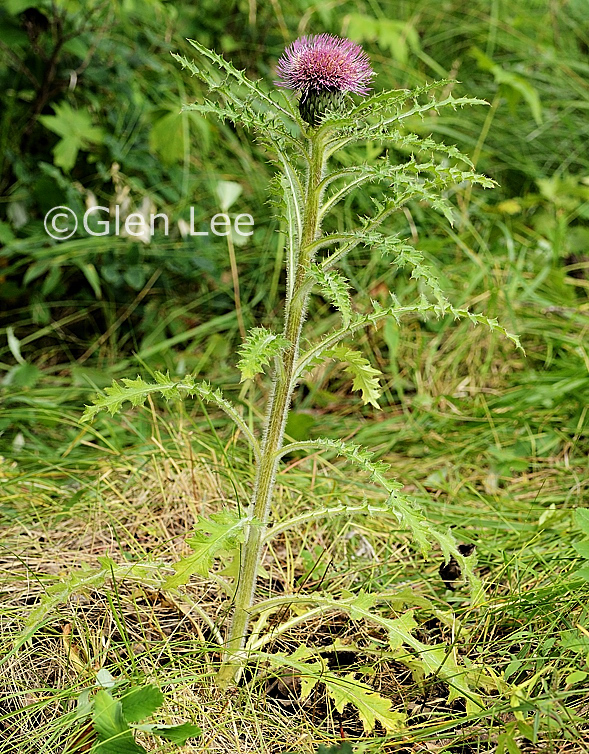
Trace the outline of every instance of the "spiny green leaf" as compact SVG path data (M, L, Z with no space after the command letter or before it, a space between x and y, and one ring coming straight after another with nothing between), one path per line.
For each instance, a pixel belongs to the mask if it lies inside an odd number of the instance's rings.
M378 616L378 623L387 629L389 639L389 643L392 649L398 649L404 644L412 645L413 641L412 632L418 626L411 612L407 612L397 618L389 619ZM372 594L361 591L358 595L353 597L347 604L347 609L352 620L372 619L374 615L371 611L374 606L380 599L378 594Z
M386 158L382 158L375 164L362 164L358 166L337 170L327 175L324 181L327 185L344 180L344 185L332 192L321 209L322 215L343 199L353 190L369 182L388 182L393 190L393 194L399 207L413 198L427 200L436 208L443 210L452 206L439 194L454 186L465 182L476 183L488 187L496 185L491 179L471 171L464 171L452 164L434 162L434 159L424 163L417 162L412 153L408 161L400 164L390 164ZM452 220L452 216L449 212L449 219Z
M468 97L455 98L450 95L443 100L437 100L431 99L424 103L415 102L414 106L408 109L398 108L393 114L379 113L368 121L360 120L352 114L344 118L337 119L337 123L325 120L322 125L327 130L335 125L341 129L342 136L334 139L338 149L351 143L368 139L401 141L402 134L391 130L391 126L417 116L421 117L427 112L439 112L441 108L450 107L454 110L458 107L462 108L467 105L490 105L487 101L476 98ZM442 144L442 150L452 150L455 156L464 160L468 164L472 164L468 158L460 154L456 147L446 147ZM421 141L420 137L415 136L416 140Z
M423 261L423 254L413 247L408 244L397 245L395 257L392 261L395 266L399 267L410 266L412 269L411 277L418 280L422 280L430 289L440 307L444 311L451 306L440 285L439 279L434 269Z
M74 167L79 150L87 148L88 144L101 144L104 138L104 132L101 128L93 126L90 114L85 109L75 110L66 101L52 106L56 115L41 115L38 120L46 127L62 137L53 149L55 165L62 167L65 171L69 171Z
M334 701L340 714L347 703L352 704L358 711L366 732L373 731L377 719L388 731L397 733L403 729L406 715L391 710L392 701L380 695L367 685L355 680L352 674L342 678L327 670L323 659L302 646L294 653L287 657L277 654L265 656L273 667L290 667L300 674L302 687L301 695L304 699L318 683L324 683L327 691ZM311 656L316 658L315 662L305 661Z
M279 146L281 142L287 142L298 151L302 149L300 143L291 134L288 127L294 121L301 125L301 119L295 110L283 108L271 95L262 88L259 82L252 80L217 53L204 47L194 40L188 40L204 59L204 65L198 65L184 56L171 53L174 58L207 86L209 91L221 99L221 105L207 99L203 105L196 104L183 108L204 113L212 113L223 120L227 119L246 128L255 130L263 142L271 145L272 150ZM283 97L282 93L271 94Z
M478 589L478 581L474 578L471 562L459 553L455 540L451 533L440 531L425 517L423 513L413 501L399 492L402 488L401 484L387 477L388 464L374 459L374 453L357 444L329 438L320 438L300 444L306 448L315 447L329 449L344 457L369 474L372 481L382 486L389 494L387 502L391 512L411 533L423 554L427 555L433 542L438 542L446 560L453 555L465 569L465 574Z
M240 101L236 103L227 101L222 105L207 100L202 104L195 103L182 106L182 112L196 112L203 116L210 114L214 115L223 122L227 120L233 123L238 123L251 130L258 132L258 140L271 147L274 152L277 146L290 135L278 121L271 113L258 112L248 103Z
M351 673L341 678L332 673L327 673L322 678L329 696L333 699L337 711L341 714L348 703L357 708L365 733L369 733L374 729L377 719L388 732L399 733L405 729L406 715L392 710L392 701L375 692L370 686L355 679L355 675Z
M361 590L360 592L349 605L349 613L352 620L358 620L362 618L364 612L373 608L378 601L378 595L367 593Z
M290 344L284 336L273 333L263 327L256 327L250 331L247 338L241 347L239 352L241 356L238 366L242 375L241 381L252 378L263 371L264 367L275 357L281 354Z
M275 176L271 183L275 195L279 197L278 201L273 201L274 206L278 208L277 217L283 220L286 226L286 238L287 250L286 259L287 287L286 294L288 303L292 298L297 269L299 248L299 240L302 234L303 194L301 179L296 170L284 152L276 146L275 150L281 164L282 171Z
M127 722L138 722L148 717L154 712L163 704L164 698L162 692L156 686L150 685L146 685L141 687L136 687L129 690L121 699L123 714Z
M461 697L465 698L470 713L481 709L480 697L472 691L468 683L466 669L459 666L455 658L455 649L450 646L430 646L415 638L412 634L417 625L411 613L407 613L395 619L385 618L372 611L370 596L361 594L346 603L346 607L355 619L362 619L378 624L387 630L390 645L393 650L400 650L403 645L409 646L419 654L417 658L409 656L405 651L399 652L398 660L420 675L427 677L436 674L450 685L450 699Z
M319 447L335 451L337 455L345 457L370 475L371 480L381 485L389 492L398 491L403 486L394 480L387 479L386 474L391 465L381 461L374 460L374 453L360 445L350 442L328 438L319 438L304 444L310 447Z
M369 361L365 358L360 353L345 346L339 346L327 352L324 355L348 363L344 370L351 374L354 378L352 389L361 391L363 403L366 404L370 403L377 408L379 408L378 400L380 393L379 377L382 373L371 366Z
M321 292L325 299L341 312L343 324L347 327L352 318L352 306L349 291L350 287L348 282L345 277L335 270L325 272L320 267L314 266L311 271L312 274L320 288Z
M351 115L357 115L364 112L374 114L392 109L398 110L406 102L410 99L416 100L420 97L431 92L455 82L451 80L446 79L437 81L409 90L405 89L391 90L386 90L373 95L361 101L362 102L352 109Z
M241 85L248 90L253 98L258 100L276 113L281 113L290 117L290 113L285 110L265 91L261 87L257 81L254 81L245 75L244 71L236 69L233 65L222 56L209 49L193 39L188 39L189 43L204 57L214 64L213 65L216 71L223 70L237 83ZM202 75L202 71L196 73ZM231 89L231 85L225 88ZM175 56L178 60L180 56Z
M155 392L162 394L167 400L180 397L180 388L189 393L194 390L194 380L187 378L182 382L175 382L171 380L168 374L164 375L160 372L155 372L156 385L147 383L139 376L135 379L122 378L121 383L114 380L111 386L104 389L105 395L94 398L92 406L87 406L81 420L83 422L92 420L99 411L106 410L112 415L120 411L124 402L128 401L135 407L144 405L149 395Z
M144 404L148 396L154 393L160 393L166 400L181 399L183 395L196 396L207 402L214 403L230 417L253 447L255 454L259 452L258 445L249 428L232 404L224 398L222 392L218 389L213 389L209 382L196 383L193 377L189 376L179 381L172 380L169 375L156 371L154 375L155 383L147 383L140 377L134 380L123 378L122 385L116 381L109 387L105 388L104 395L99 395L93 399L93 405L87 407L80 421L90 421L102 410L106 410L112 415L118 412L125 401L129 401L134 406L140 406Z
M449 313L456 319L468 319L473 325L484 324L492 331L497 331L509 339L519 348L523 350L518 336L509 332L499 324L496 318L489 318L484 315L471 312L467 309L458 309L452 306L444 308L437 304L433 304L423 297L418 303L404 306L395 300L392 306L382 307L378 302L373 301L373 312L364 316L366 325L369 322L373 324L388 316L393 316L398 323L401 315L409 313L417 313L421 314L434 313L439 317ZM361 318L354 323L354 330L360 325Z
M187 582L194 573L207 577L217 554L222 550L234 548L238 542L243 541L243 531L246 518L239 518L236 513L228 510L223 510L206 518L199 516L195 528L195 534L186 541L194 552L174 565L175 575L168 578L164 584L163 588L175 588Z
M98 735L99 743L95 744L93 751L103 754L146 754L146 750L135 742L132 732L123 716L123 708L121 702L113 698L110 693L104 690L99 690L96 694L94 700L94 707L92 719L94 727Z
M34 634L43 624L48 617L53 615L56 608L60 605L65 604L73 594L80 591L100 588L111 575L111 570L107 567L97 570L84 565L79 570L75 570L63 580L46 588L41 600L29 614L26 620L25 629L17 640L18 647Z

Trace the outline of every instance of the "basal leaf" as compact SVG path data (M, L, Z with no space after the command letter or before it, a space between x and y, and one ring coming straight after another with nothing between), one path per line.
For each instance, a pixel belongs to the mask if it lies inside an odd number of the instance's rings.
M405 728L406 714L391 710L392 701L380 695L366 684L356 680L353 673L341 678L332 673L326 673L322 679L329 695L333 700L337 711L341 714L348 703L352 705L357 709L365 731L369 733L373 730L377 720L388 732L398 733Z
M338 601L342 606L355 619L377 624L387 630L391 649L399 651L398 660L410 668L417 680L434 675L447 683L450 689L450 699L461 697L465 698L468 712L480 711L482 704L479 696L469 686L467 669L459 666L455 657L455 649L451 646L429 646L412 635L417 626L412 613L408 612L394 619L386 618L371 609L369 596L361 593L350 601L346 600ZM408 654L403 646L412 648L417 655Z
M369 610L375 605L378 600L377 595L366 593L362 591L350 604L349 609L350 617L354 620L360 620L363 616L363 611Z
M289 667L296 671L301 681L301 699L305 699L318 683L324 683L329 694L335 702L336 709L341 713L347 703L351 703L358 711L365 730L369 732L374 729L376 719L390 732L398 732L404 728L405 715L391 710L392 702L376 693L371 687L354 679L353 673L343 678L326 670L325 660L302 644L293 654L287 657L277 654L264 655L272 666L279 667ZM313 657L315 662L308 662Z
M300 645L290 657L293 661L303 661L313 654L317 661L311 663L305 662L306 673L301 674L300 679L301 686L300 693L300 698L302 702L307 698L320 680L322 675L326 668L323 658L314 654L312 650L308 649L305 645Z

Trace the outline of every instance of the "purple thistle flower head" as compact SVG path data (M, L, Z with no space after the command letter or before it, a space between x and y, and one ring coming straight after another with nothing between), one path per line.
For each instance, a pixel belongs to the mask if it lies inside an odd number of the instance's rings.
M312 126L316 126L327 109L343 109L344 94L348 92L366 96L370 89L369 84L374 74L368 57L361 47L350 40L327 34L311 36L303 36L293 42L285 51L278 63L276 70L279 77L275 84L301 93L299 109L303 118Z
M277 66L277 70L280 80L276 81L276 85L299 91L305 96L312 91L318 92L326 90L341 92L351 92L361 95L366 95L370 89L368 85L374 75L368 57L361 47L350 40L327 34L304 36L296 40L286 49Z

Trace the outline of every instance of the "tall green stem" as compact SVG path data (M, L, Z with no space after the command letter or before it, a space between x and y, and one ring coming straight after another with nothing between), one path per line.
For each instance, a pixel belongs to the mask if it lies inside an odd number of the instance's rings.
M266 412L265 431L259 461L256 466L256 478L248 515L249 520L241 559L239 581L235 597L234 611L227 641L224 661L218 675L218 681L222 686L233 682L243 664L242 654L246 641L249 619L249 612L254 600L258 569L268 522L279 460L278 453L283 444L284 432L296 379L296 366L299 353L301 332L307 311L309 294L305 279L311 263L313 251L307 249L320 234L320 207L326 160L325 153L325 140L317 133L312 132L309 141L309 166L305 190L302 234L299 240L298 259L292 297L286 304L284 334L290 344L284 353L282 365L278 363Z

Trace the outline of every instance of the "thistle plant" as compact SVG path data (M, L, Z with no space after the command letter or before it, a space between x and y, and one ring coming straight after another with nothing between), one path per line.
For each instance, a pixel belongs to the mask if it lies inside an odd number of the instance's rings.
M455 148L405 130L411 118L444 108L486 103L473 98L433 95L450 82L441 81L410 90L384 91L368 96L374 75L366 54L354 42L324 34L295 41L278 61L276 89L251 80L216 53L192 41L199 55L199 63L175 54L181 66L207 86L211 98L184 108L239 124L252 131L274 160L278 170L271 186L287 236L285 309L282 331L254 326L241 346L239 364L242 382L264 373L269 383L264 423L253 431L235 406L209 384L189 377L176 381L157 371L152 385L140 378L117 381L84 412L87 421L104 408L114 414L126 400L141 406L150 394L159 392L168 400L192 395L218 406L236 425L240 437L250 445L255 465L255 480L246 514L225 510L199 520L188 543L194 551L174 566L175 573L163 583L163 589L176 589L196 574L210 578L215 561L234 556L234 584L222 579L233 605L217 681L223 686L236 680L252 652L261 653L271 637L263 632L269 616L294 603L310 605L272 630L272 638L324 612L346 611L353 619L371 621L386 630L392 650L419 675L437 674L451 686L451 696L465 696L468 708L477 707L477 695L469 686L472 671L459 670L458 661L446 646L430 647L412 636L416 623L409 612L391 618L383 617L375 605L393 594L349 594L337 599L326 594L286 595L256 602L256 585L265 546L274 536L303 523L337 515L393 516L404 526L424 554L437 543L447 561L453 556L474 584L473 557L464 558L450 533L437 530L414 502L401 492L401 484L389 478L387 464L374 459L372 452L352 443L327 438L285 443L285 428L296 386L316 365L327 359L343 362L363 403L378 407L380 374L352 344L354 335L391 317L398 322L405 314L462 317L512 337L495 320L452 306L423 255L400 235L387 231L385 221L411 201L427 202L453 222L453 208L444 193L453 186L467 182L491 188L493 181L475 173L469 159ZM344 504L296 513L288 520L269 525L277 471L283 457L294 451L319 451L345 458L387 491L383 504ZM372 301L370 307L353 306L350 284L339 268L348 255L363 246L387 257L395 268L408 267L427 293L411 303L400 302L391 291L387 305ZM325 683L339 707L352 700L369 730L377 719L388 729L399 729L400 716L363 684L353 684L331 673L304 648L290 657L274 658L271 662L285 664L310 678L305 693L318 681ZM325 233L324 220L350 193L383 184L382 198L372 198L373 211L351 228ZM398 164L387 157L342 168L333 158L349 146L369 141L393 146L411 155ZM313 295L319 295L339 312L339 324L320 340L303 340L304 325Z

